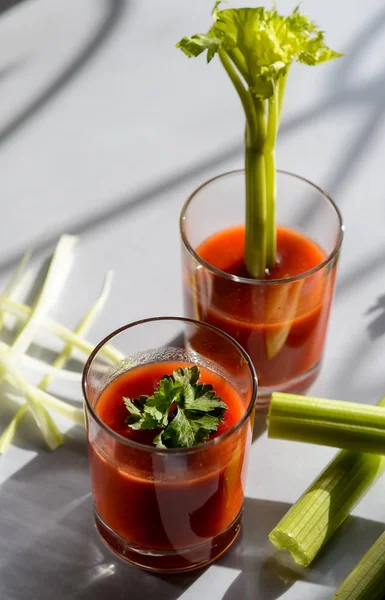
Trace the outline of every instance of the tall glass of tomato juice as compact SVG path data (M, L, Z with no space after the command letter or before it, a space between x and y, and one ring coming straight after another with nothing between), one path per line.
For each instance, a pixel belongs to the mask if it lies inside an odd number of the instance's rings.
M257 381L252 362L236 341L214 327L188 319L166 317L143 320L126 326L111 334L96 347L85 366L83 380L88 448L96 527L104 542L120 557L145 569L160 572L176 572L199 568L215 560L232 544L240 531L249 448L252 436L253 418L257 389ZM215 392L227 405L224 419L208 440L191 447L159 449L153 444L154 430L132 431L125 422L128 413L122 397L132 398L153 393L159 380L166 374L170 375L177 367L199 366L202 383L212 384ZM121 360L110 358L116 356L116 350L121 351ZM114 354L108 351L113 344Z
M244 170L238 170L221 175L204 184L193 193L183 207L180 221L182 245L184 303L186 316L214 325L236 339L250 356L256 369L259 384L257 406L268 405L272 390L304 393L318 375L321 364L335 283L337 265L343 236L342 218L336 205L321 189L301 177L282 171L277 171L277 265L262 279L250 279L244 264L245 180Z

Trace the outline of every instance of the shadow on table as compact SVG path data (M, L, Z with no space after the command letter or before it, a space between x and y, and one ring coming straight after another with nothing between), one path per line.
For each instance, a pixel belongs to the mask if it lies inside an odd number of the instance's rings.
M267 409L262 410L256 410L254 420L253 433L252 438L252 442L254 442L267 431Z
M385 334L385 294L378 297L377 302L373 305L367 310L366 315L375 315L368 327L369 334L371 339L374 340L380 337Z
M378 275L378 271L383 270L385 262L385 246L382 246L375 256L368 257L366 261L360 264L357 269L345 275L343 274L337 278L336 295L337 299L346 294L351 292L355 285L359 284L361 286L365 285L364 281Z
M109 38L119 23L122 16L123 12L130 3L126 0L102 0L105 7L105 13L100 22L85 43L79 52L35 98L0 131L0 144L2 144L15 133L26 123L39 112L68 84L78 75ZM25 0L7 0L0 8L0 18L3 12L4 12L18 4L20 4Z
M66 441L66 445L53 453L42 453L1 486L0 505L1 521L0 554L2 558L0 569L0 598L29 600L50 600L54 589L57 600L103 600L108 596L121 600L140 600L155 596L161 600L177 600L189 587L194 593L194 584L204 571L175 576L158 576L143 572L118 560L107 550L99 539L94 528L86 451L84 441L69 437ZM224 596L225 600L275 600L291 585L290 581L283 580L267 559L273 553L267 538L269 532L288 509L288 504L264 500L246 499L243 531L235 544L215 565L241 571ZM337 586L366 550L383 531L382 523L351 517L313 568L293 575Z
M108 596L120 599L140 600L149 597L176 599L201 573L173 578L161 578L145 573L118 560L104 547L94 528L87 457L84 441L69 438L66 444L53 453L41 453L24 468L2 484L0 499L1 527L0 546L0 597L5 599L50 600L54 591L56 600L104 600Z
M337 588L369 548L383 532L385 528L383 523L355 517L349 517L332 539L321 552L310 568L306 568L295 565L288 553L276 551L268 541L268 534L288 510L289 505L285 503L250 499L246 499L242 534L234 546L216 564L241 570L241 572L224 595L223 600L273 600L280 597L296 580L303 580Z

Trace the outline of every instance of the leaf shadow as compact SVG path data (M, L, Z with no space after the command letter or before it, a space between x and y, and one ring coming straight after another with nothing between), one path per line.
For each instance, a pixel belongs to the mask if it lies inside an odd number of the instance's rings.
M366 312L365 315L374 315L374 317L371 321L368 326L368 330L370 338L374 340L380 337L385 334L385 294L381 294L378 298L375 304L370 307Z
M0 596L6 598L22 598L26 600L50 600L54 588L57 600L104 600L107 595L126 600L128 581L130 600L139 600L156 595L160 600L177 600L182 593L190 588L194 591L194 584L205 570L175 576L155 575L144 572L117 559L101 542L94 527L86 445L80 437L70 432L65 445L54 452L43 452L4 482L1 487L0 508L2 516L2 535L0 539L0 554L3 558L0 568ZM290 507L284 502L246 498L242 531L236 543L214 564L241 571L223 596L227 600L276 600L298 579L334 586L339 585L353 566L384 529L383 523L355 517L349 518L311 568L301 570L293 569L292 577L287 577L288 569L274 567L271 558L277 559L277 554L268 541L268 534Z
M36 97L7 124L0 131L0 145L6 141L13 135L25 124L48 104L66 86L79 74L101 48L116 28L125 9L130 5L127 0L102 0L105 7L105 13L101 21L86 41L83 47L80 51L46 88L41 91ZM0 14L5 10L12 7L20 3L24 0L17 1L13 0L6 3L2 11L0 7Z

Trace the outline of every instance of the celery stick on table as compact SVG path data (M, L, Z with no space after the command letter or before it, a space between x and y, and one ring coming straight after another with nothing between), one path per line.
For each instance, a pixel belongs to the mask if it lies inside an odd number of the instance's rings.
M383 533L348 576L334 595L332 600L382 600L385 596L385 533Z
M310 564L321 549L327 542L374 483L385 470L385 457L352 451L343 450L336 456L274 528L268 537L276 548L283 550L288 550L297 563L306 566ZM385 397L380 401L379 406L385 407Z
M277 392L273 392L268 417L268 437L317 444L358 451L385 455L385 409L381 407L335 400L329 400Z

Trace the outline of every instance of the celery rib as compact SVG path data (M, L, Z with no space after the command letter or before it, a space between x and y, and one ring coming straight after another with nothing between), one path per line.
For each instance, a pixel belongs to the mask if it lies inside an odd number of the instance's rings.
M81 381L81 373L76 371L68 370L57 367L53 364L51 365L46 363L40 359L24 354L20 357L16 356L21 367L37 372L49 374L52 377L57 377L69 381L80 383ZM15 357L10 346L1 341L0 342L0 365L1 363L1 357L5 351L11 360Z
M62 235L55 249L43 284L36 301L28 317L18 333L11 347L11 352L1 352L0 363L3 367L0 373L0 382L5 378L8 372L14 380L15 379L19 388L26 396L33 416L49 448L54 449L62 443L63 438L55 422L43 404L30 393L29 384L18 371L11 360L11 353L20 359L28 348L45 314L54 304L63 287L68 275L72 261L73 248L77 240L74 236ZM9 431L5 430L9 440ZM22 260L21 269L24 267Z
M273 392L268 417L268 437L311 443L376 454L385 454L385 411L380 407L334 400L330 400Z
M63 443L63 438L55 422L39 398L30 391L32 387L10 360L4 353L1 357L1 361L5 371L3 376L22 392L27 399L29 406L37 424L49 448L53 450Z
M312 562L320 550L327 542L376 480L385 471L385 457L381 456L342 450L311 485L271 532L269 538L276 548L289 551L297 563L306 566ZM379 403L379 407L385 407L385 396Z
M79 350L88 355L93 351L95 346L71 330L48 317L44 317L41 322L41 326L46 328L65 342L70 343ZM13 315L22 322L26 322L32 310L29 306L7 299L2 302L0 301L0 310L2 310ZM118 362L124 359L124 355L118 350L109 345L105 345L101 350L102 354L114 362Z
M28 249L18 264L12 277L5 289L0 295L0 303L14 295L17 291L21 282L27 265L30 259L32 253L32 249ZM0 310L0 331L3 327L5 318L5 311Z
M16 367L11 362L10 361L7 365L7 369L6 380L14 387L24 394L25 397L30 401L29 404L33 410L35 404L40 404L56 412L78 424L84 425L84 417L82 409L76 407L64 401L59 399L43 390L39 389L28 382ZM25 406L23 405L19 410Z
M22 419L27 412L29 407L28 401L21 406L16 413L9 424L5 429L2 434L0 438L0 454L4 454L12 442L16 433L18 427Z
M268 99L268 110L267 133L264 151L265 157L266 183L266 195L267 217L266 222L267 234L267 251L266 260L267 268L272 269L276 263L276 198L277 194L275 150L277 135L279 124L279 102L275 94Z
M257 278L263 278L265 273L266 263L267 242L266 231L266 184L265 157L261 149L246 145L245 156L246 209L245 244L245 262L247 270L252 277Z
M68 275L72 261L72 255L74 246L77 240L74 236L66 235L62 235L53 254L45 280L37 299L26 322L19 332L12 346L13 351L21 355L27 350L35 333L38 329L42 318L53 306L64 285Z
M385 531L364 556L361 560L351 572L334 595L332 600L381 600L385 594Z
M81 320L75 330L76 334L81 335L87 332L103 308L110 292L113 274L110 270L106 276L102 290L94 304ZM46 394L41 399L57 412L79 424L84 426L84 420L82 411L65 403L50 395ZM4 454L11 443L13 439L19 424L28 409L28 401L20 407L15 415L0 437L0 454ZM52 364L55 369L60 369L65 366L72 354L74 345L68 342ZM41 381L37 389L43 391L48 387L53 377L52 373L45 375ZM15 384L15 379L10 382Z

